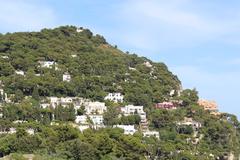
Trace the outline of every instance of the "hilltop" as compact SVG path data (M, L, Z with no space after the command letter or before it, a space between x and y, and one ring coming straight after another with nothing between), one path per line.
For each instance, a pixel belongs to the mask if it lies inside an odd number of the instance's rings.
M21 90L25 96L30 96L37 85L40 96L79 96L102 101L104 96L109 92L121 92L125 94L126 101L139 104L149 105L148 102L157 102L169 97L170 90L179 90L181 84L177 77L170 72L165 64L161 63L154 63L143 57L139 57L134 54L128 54L123 52L107 43L105 39L99 35L94 35L89 29L84 29L76 31L77 27L67 26L54 29L44 29L40 32L6 34L0 37L0 53L1 69L0 76L5 85L6 92L13 95L17 90ZM53 62L57 64L57 69L39 68L39 61ZM62 75L66 72L70 73L72 79L71 84L62 81ZM25 73L25 78L19 78L14 71L21 71ZM146 62L151 63L150 66L145 65Z
M0 114L0 156L15 157L24 160L24 155L29 154L37 159L119 159L163 159L200 160L225 159L229 157L238 157L240 149L240 124L234 115L219 112L215 102L199 100L197 89L182 89L180 80L168 68L164 63L154 62L145 57L140 57L135 54L124 52L112 45L101 35L94 35L90 30L73 26L63 26L53 29L44 29L39 32L28 32L8 33L0 36L0 103L1 107Z

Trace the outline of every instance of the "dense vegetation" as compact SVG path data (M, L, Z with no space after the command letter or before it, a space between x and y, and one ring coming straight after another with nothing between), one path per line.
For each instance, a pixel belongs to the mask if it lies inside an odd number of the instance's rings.
M4 91L9 95L13 94L12 100L16 103L2 104L2 110L3 116L0 121L0 131L9 131L12 127L17 128L16 134L0 134L0 157L9 155L16 159L24 159L23 154L34 154L36 159L55 159L59 160L66 159L86 160L97 159L107 160L158 159L187 160L205 160L218 158L223 159L226 154L232 153L237 157L240 153L240 125L235 115L225 114L218 116L212 115L197 105L198 97L196 90L185 89L179 97L176 91L172 97L169 93L173 90L177 91L181 89L181 84L177 77L171 73L163 63L155 63L143 57L139 57L134 54L124 53L106 42L102 36L93 34L85 28L82 32L76 32L77 27L69 26L52 29L44 29L40 32L16 33L0 35L0 77ZM39 107L40 100L47 96L77 96L99 101L103 101L108 92L120 92L124 94L125 98L124 104L114 104L107 101L108 110L104 115L104 124L109 127L103 129L95 130L88 129L81 133L74 124L75 112L73 106L43 109ZM123 129L110 127L116 124L132 124L138 126L140 120L138 115L118 118L119 111L117 107L125 104L144 105L149 120L150 128L160 132L160 140L153 137L145 138L139 131L132 136L123 134ZM202 127L197 131L199 135L204 135L199 143L194 144L185 140L193 138L194 132L192 128L187 126L179 126L175 123L181 121L187 116L201 123ZM181 106L175 110L154 109L153 104L169 99L182 101ZM39 60L54 61L58 64L51 69L39 67ZM62 75L66 72L70 73L72 79L70 83L62 81ZM25 76L14 74L17 69L26 72ZM31 135L25 131L29 128L34 129L35 134ZM154 65L150 67L143 64L147 61ZM55 116L55 123L51 123L53 112ZM25 123L12 123L20 119ZM78 114L84 113L80 108ZM4 97L0 97L1 102Z
M168 97L170 91L179 89L179 81L167 68L163 63L154 63L154 70L143 65L144 61L150 61L145 58L141 58L136 55L126 54L108 44L102 36L98 35L94 36L88 29L84 30L80 33L76 32L76 27L62 27L51 30L44 28L41 32L19 33L8 34L0 36L0 55L9 57L8 59L0 58L0 75L5 85L6 93L13 94L21 92L25 95L32 95L35 87L40 96L77 96L89 98L102 101L104 96L108 92L118 91L124 93L127 102L132 102L136 104L149 105L150 102L157 102ZM59 70L51 69L39 68L38 60L55 61L58 65ZM62 81L62 74L67 71L73 76L71 84ZM26 72L26 76L20 79L19 75L14 74L14 70L22 70ZM42 76L35 76L35 74L41 74ZM131 71L130 67L135 69ZM75 55L78 57L71 57Z

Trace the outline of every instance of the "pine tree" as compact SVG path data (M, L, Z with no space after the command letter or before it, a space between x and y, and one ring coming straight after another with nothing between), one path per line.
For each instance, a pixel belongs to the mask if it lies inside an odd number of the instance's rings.
M39 100L39 94L37 86L36 88L35 86L32 93L32 96L35 100Z

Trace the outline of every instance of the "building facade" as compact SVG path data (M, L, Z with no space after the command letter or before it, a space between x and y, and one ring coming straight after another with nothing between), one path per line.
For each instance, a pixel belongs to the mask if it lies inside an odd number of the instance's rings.
M107 100L114 101L112 102L118 103L118 102L122 103L124 99L124 96L120 93L110 93L103 99Z
M115 127L120 128L124 130L124 134L127 135L132 135L137 131L134 127L134 125L116 125L112 127L117 128Z
M172 109L176 109L176 106L171 102L161 102L163 103L159 103L155 104L155 108L160 109L167 109L171 110Z

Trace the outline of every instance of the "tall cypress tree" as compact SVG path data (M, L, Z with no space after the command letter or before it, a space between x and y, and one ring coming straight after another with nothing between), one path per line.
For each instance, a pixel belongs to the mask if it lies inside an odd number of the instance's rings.
M36 87L35 86L32 93L32 97L36 100L39 100L40 97L39 96L38 88Z

